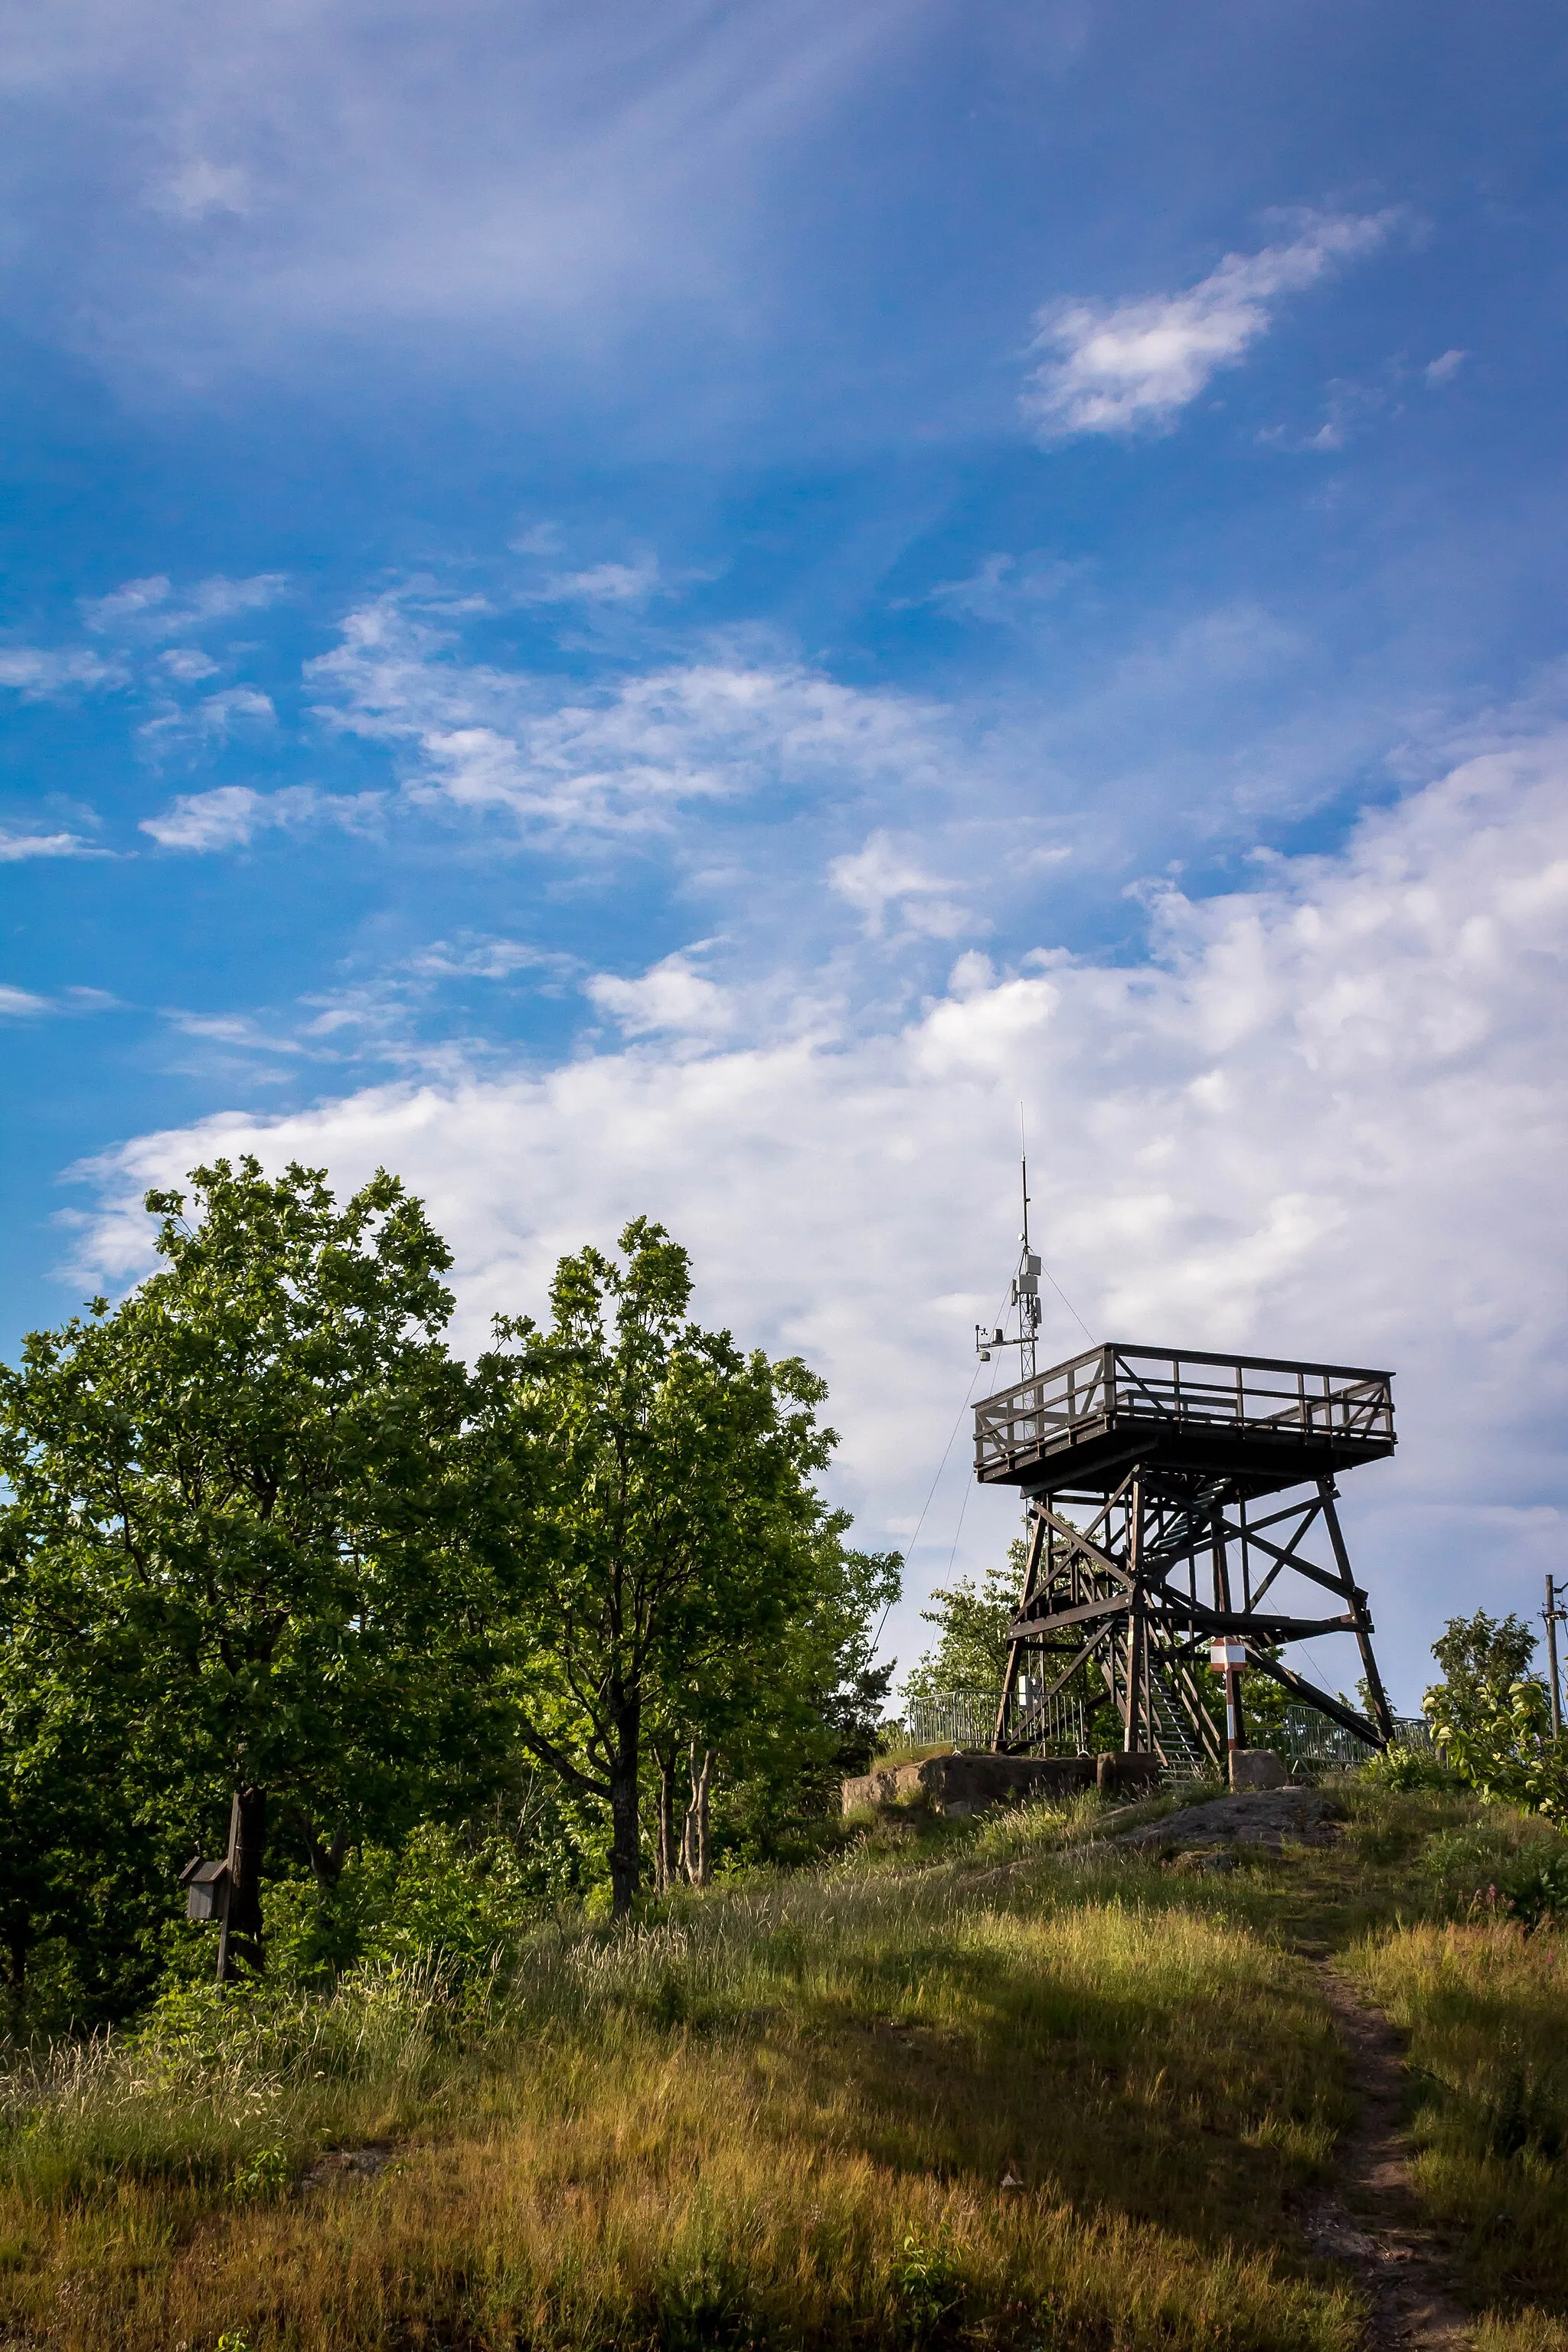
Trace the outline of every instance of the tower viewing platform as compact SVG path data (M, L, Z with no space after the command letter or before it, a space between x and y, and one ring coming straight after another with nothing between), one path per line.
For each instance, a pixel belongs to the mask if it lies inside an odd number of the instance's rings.
M1193 1478L1226 1480L1236 1493L1257 1497L1388 1456L1395 1450L1391 1374L1385 1370L1109 1342L1016 1383L975 1405L975 1475L982 1483L1012 1486L1029 1495L1110 1496L1137 1463L1146 1476L1180 1489Z

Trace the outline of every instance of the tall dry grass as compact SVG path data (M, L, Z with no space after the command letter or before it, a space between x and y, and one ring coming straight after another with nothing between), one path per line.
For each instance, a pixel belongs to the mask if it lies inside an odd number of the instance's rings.
M1471 1923L1420 1924L1366 1940L1351 1955L1351 1966L1373 1996L1407 2033L1415 2098L1416 2183L1435 2215L1461 2235L1467 2268L1480 2292L1514 2309L1523 2342L1561 2345L1568 2294L1568 1946L1557 1932L1484 1920ZM1517 2306L1544 2297L1557 2308L1520 2315Z
M1241 1921L1166 1894L1151 1872L1094 1885L1048 1866L999 1876L847 1867L686 1906L657 1927L535 1937L503 1984L459 1993L427 1972L350 1981L331 1999L258 2000L219 2019L198 2000L134 2040L14 2064L0 2116L0 2331L74 2352L203 2352L225 2334L251 2347L338 2352L377 2347L914 2346L942 2341L1351 2352L1359 2319L1347 2290L1280 2257L1293 2194L1325 2165L1342 2111L1338 2057L1309 1972ZM323 2144L381 2140L395 2158L374 2176L308 2171Z

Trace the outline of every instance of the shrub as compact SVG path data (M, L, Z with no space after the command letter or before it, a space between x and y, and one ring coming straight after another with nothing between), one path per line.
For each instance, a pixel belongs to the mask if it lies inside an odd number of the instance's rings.
M1429 1839L1422 1860L1423 1872L1456 1906L1474 1912L1504 1914L1530 1926L1568 1916L1568 1836L1543 1822L1521 1819L1499 1811L1467 1828L1443 1832Z
M1454 1791L1464 1785L1441 1755L1429 1749L1395 1744L1375 1755L1358 1769L1358 1778L1372 1784L1404 1792L1417 1790Z

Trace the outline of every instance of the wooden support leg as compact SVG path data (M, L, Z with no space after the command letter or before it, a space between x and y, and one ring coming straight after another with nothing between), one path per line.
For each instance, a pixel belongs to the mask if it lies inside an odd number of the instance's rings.
M1384 1748L1392 1744L1394 1737L1393 1718L1371 1643L1372 1625L1366 1591L1356 1585L1335 1507L1335 1487L1331 1478L1318 1482L1321 1507L1343 1590L1351 1604L1366 1685L1370 1714L1379 1731Z

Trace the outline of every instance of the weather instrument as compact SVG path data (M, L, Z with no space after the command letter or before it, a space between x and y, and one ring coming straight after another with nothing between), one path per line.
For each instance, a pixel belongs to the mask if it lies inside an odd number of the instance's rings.
M1011 1337L1004 1326L975 1326L975 1349L981 1361L990 1361L998 1353L1016 1347L1019 1351L1020 1376L1032 1379L1037 1371L1037 1339L1041 1323L1040 1279L1043 1261L1031 1246L1029 1218L1030 1204L1026 1154L1020 1154L1022 1223L1019 1260L1011 1282L1010 1308L1017 1328Z

